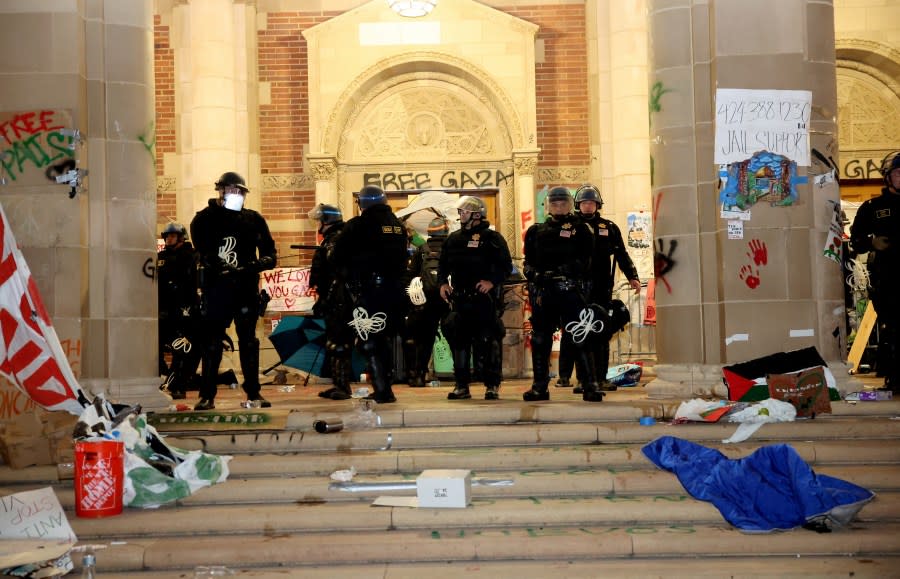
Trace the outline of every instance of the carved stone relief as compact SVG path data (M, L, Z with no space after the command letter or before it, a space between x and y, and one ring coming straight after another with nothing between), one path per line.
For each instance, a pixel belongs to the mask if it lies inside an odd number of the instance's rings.
M345 153L355 162L368 162L380 160L426 161L447 159L462 160L509 155L503 134L488 126L483 110L477 110L473 104L450 92L450 87L440 82L427 82L424 87L417 83L406 87L399 87L384 98L372 103L372 107L360 115L351 134L355 145L352 151L341 150L340 157Z
M511 145L508 127L498 120L500 116L489 99L475 87L469 86L459 91L460 80L441 73L414 73L389 80L375 88L375 96L367 101L359 102L348 118L348 130L343 130L337 155L341 162L405 161L403 162L480 160L487 158L508 157Z
M309 190L315 188L315 180L313 176L308 174L265 174L261 176L261 186L263 191L282 191Z
M840 145L842 151L886 149L896 145L897 136L894 132L900 125L900 100L889 90L875 79L859 72L839 68L837 72L838 88L837 96Z

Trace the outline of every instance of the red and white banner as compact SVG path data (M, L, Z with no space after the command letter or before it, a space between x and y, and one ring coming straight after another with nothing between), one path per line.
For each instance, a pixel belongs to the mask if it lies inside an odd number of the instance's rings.
M84 406L77 399L85 397L70 367L33 280L29 269L17 245L2 205L0 205L2 244L0 248L0 373L24 392L39 405L51 411L64 410L80 416Z

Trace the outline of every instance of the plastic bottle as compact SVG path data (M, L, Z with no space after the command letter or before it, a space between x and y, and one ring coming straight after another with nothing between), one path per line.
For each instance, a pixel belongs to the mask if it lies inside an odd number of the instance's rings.
M92 552L86 552L82 559L82 579L93 579L97 578L95 564L96 563L95 556Z
M354 411L331 418L315 420L313 426L315 431L322 434L329 433L338 432L345 429L353 430L370 429L381 426L381 417L376 414L374 410L376 405L375 401L364 399L355 399Z

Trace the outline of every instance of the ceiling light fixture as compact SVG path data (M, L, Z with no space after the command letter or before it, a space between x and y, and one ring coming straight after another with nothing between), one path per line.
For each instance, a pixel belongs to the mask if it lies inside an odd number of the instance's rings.
M393 11L402 16L409 17L419 17L427 15L433 10L436 5L438 0L388 0L388 4Z

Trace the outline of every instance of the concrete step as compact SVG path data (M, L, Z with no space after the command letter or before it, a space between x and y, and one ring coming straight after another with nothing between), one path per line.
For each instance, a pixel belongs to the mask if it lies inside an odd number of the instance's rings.
M362 531L398 531L422 529L439 529L441 533L452 533L474 527L503 529L545 527L689 526L721 524L722 516L711 503L696 500L684 494L646 496L564 496L560 497L476 498L470 507L463 509L435 509L400 507L375 507L359 502L335 504L261 504L215 505L136 511L130 511L128 517L112 517L105 519L75 519L71 524L80 540L89 541L113 534L120 539L161 538L208 534L251 535ZM889 492L880 494L862 509L857 520L862 522L883 523L900 522L900 493ZM405 496L416 496L414 490Z
M614 393L603 404L586 404L569 392L552 392L554 402L531 404L511 399L492 402L449 403L440 389L397 390L402 402L378 408L384 427L319 434L311 430L312 421L350 411L353 404L321 401L310 388L299 393L301 403L293 406L272 397L285 430L179 431L170 424L162 431L173 446L232 455L228 481L156 510L126 509L122 515L103 519L75 518L71 465L13 470L0 466L0 494L49 485L56 491L82 544L108 544L96 555L101 575L115 577L186 578L197 565L225 565L251 578L288 577L482 577L801 577L891 577L900 573L900 425L900 403L833 404L834 413L798 422L766 425L742 444L722 444L738 427L730 423L640 426L639 416L671 417L681 401L649 401L632 391ZM642 455L642 445L668 434L718 449L729 458L740 458L767 444L788 443L818 472L857 483L878 493L849 527L821 535L804 530L767 535L748 535L731 528L711 504L688 497L674 475L656 468ZM473 504L467 509L424 509L370 506L374 498L385 495L413 496L416 475L429 468L470 468L476 481L512 481L505 486L473 485ZM353 482L383 485L355 492L333 488L328 474L352 467L359 472ZM237 409L238 398L221 404Z
M612 422L603 424L583 423L553 423L492 425L380 428L322 434L310 432L246 433L231 432L221 433L214 432L170 435L166 438L172 445L189 450L200 449L219 454L306 452L345 452L349 450L396 450L455 447L546 446L604 444L643 444L665 435L676 436L701 443L717 443L732 436L737 428L737 424L727 423L669 425L662 423L644 427L635 422ZM819 440L891 439L900 437L900 421L884 416L866 417L829 417L795 422L766 424L752 436L753 443Z
M472 473L476 482L486 482L472 486L472 497L480 499L496 498L617 497L633 497L684 494L684 489L673 474L657 469L614 469L573 467L563 470L489 471ZM381 487L349 491L332 488L333 481L322 475L241 478L233 475L224 483L204 489L180 501L179 505L192 506L274 504L370 502L379 496L410 496L415 494L414 485L418 471L399 474L391 473L358 475L353 482L361 485L374 484ZM900 492L900 465L823 465L815 469L818 474L825 474L855 483L878 493ZM74 493L71 483L62 482L53 487L64 509L74 510ZM0 487L0 496L47 485L31 483L26 485ZM492 481L510 481L510 485L486 484ZM397 489L384 488L404 484L408 487Z
M301 577L305 579L421 579L458 579L461 575L473 579L515 578L520 579L545 579L549 577L564 577L568 579L693 579L703 577L749 579L776 578L780 579L843 578L883 579L896 576L896 569L900 568L900 557L870 556L861 557L816 555L811 557L757 555L752 557L730 557L726 559L684 558L613 558L571 561L479 561L461 565L446 563L409 563L399 562L352 565L305 566L241 569L240 577L250 579L284 579L288 577ZM153 579L186 579L186 572L153 570ZM117 572L116 579L144 579L151 575L144 572Z
M844 554L848 557L877 557L900 552L900 524L878 524L858 522L841 531L821 534L809 531L755 535L744 534L723 524L679 525L576 526L546 527L539 526L448 529L395 530L374 532L297 534L267 531L259 535L210 535L208 526L203 535L165 538L139 537L111 545L97 556L99 572L116 576L120 573L140 571L153 577L162 572L214 564L236 569L271 566L273 560L286 567L325 565L378 565L400 561L407 563L435 562L477 564L489 561L591 561L617 559L724 557L818 557L824 554ZM726 559L717 562L706 561L706 565L721 565L719 571L729 575Z

